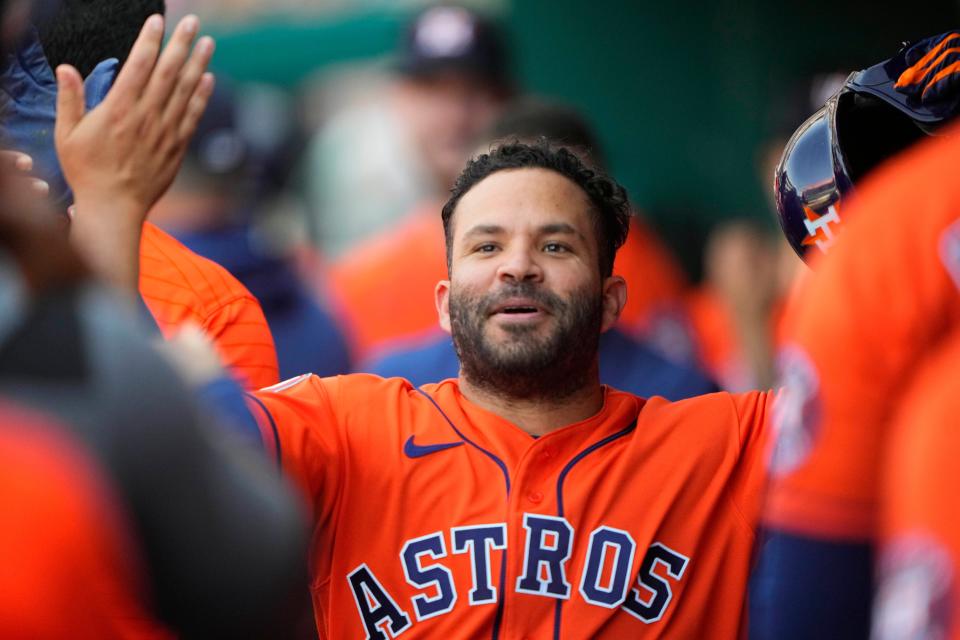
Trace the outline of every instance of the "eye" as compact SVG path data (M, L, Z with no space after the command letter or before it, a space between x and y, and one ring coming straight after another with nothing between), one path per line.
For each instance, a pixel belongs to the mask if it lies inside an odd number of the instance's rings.
M548 253L564 253L570 251L569 247L561 243L557 242L549 242L544 245L543 250Z
M492 253L498 249L497 245L493 243L481 243L475 247L474 251L478 253Z

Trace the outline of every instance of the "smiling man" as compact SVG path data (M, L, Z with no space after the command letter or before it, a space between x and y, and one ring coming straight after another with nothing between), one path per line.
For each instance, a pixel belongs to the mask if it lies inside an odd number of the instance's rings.
M626 299L626 282L612 273L613 259L627 232L627 197L622 187L586 166L571 152L542 145L506 144L472 161L458 179L443 213L451 277L437 285L436 297L441 325L451 331L462 361L459 378L415 388L405 380L360 374L324 378L306 374L249 396L269 451L303 491L313 522L309 572L318 631L323 638L463 637L520 638L733 638L745 628L743 602L765 474L763 454L769 393L713 394L675 403L656 397L644 399L599 384L596 347L600 333L614 325ZM107 213L126 216L111 242L123 242L128 271L136 269L134 247L145 212L120 207ZM149 170L137 169L136 180L108 183L103 192L120 202L133 185L163 186ZM78 238L95 246L100 236Z
M405 381L358 374L325 379L305 375L255 394L255 409L278 464L304 488L316 523L310 571L318 627L323 637L641 637L732 638L744 627L743 601L764 474L761 458L769 394L715 394L677 403L636 397L599 384L597 350L600 333L614 325L626 300L627 282L612 273L613 259L628 230L628 205L625 190L566 151L543 145L507 144L473 160L460 176L443 211L450 277L436 286L440 326L451 332L461 361L460 378L416 388Z

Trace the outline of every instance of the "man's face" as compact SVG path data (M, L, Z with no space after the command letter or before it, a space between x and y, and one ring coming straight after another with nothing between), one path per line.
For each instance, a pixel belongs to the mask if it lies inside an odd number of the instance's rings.
M599 335L614 323L625 300L625 285L621 277L601 278L598 263L598 246L589 199L576 184L555 172L537 168L502 170L482 180L463 196L454 212L450 280L441 282L436 289L441 326L452 334L460 358L462 375L473 384L516 398L561 398L581 389L596 372L596 357Z

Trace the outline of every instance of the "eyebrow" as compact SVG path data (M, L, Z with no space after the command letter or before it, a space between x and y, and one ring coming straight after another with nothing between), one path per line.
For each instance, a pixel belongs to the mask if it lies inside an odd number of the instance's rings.
M579 231L572 226L566 223L554 223L541 226L538 231L542 235L552 235L557 234L570 235L574 235L585 241L587 240Z
M480 224L473 227L466 232L463 237L466 239L475 236L483 236L496 235L504 232L504 228L498 225L484 225Z
M551 235L556 234L571 235L575 235L584 240L586 240L582 233L569 224L565 223L553 223L540 226L537 232L541 235ZM481 224L473 227L464 234L464 238L468 238L474 236L480 236L495 235L506 232L504 228L498 225L485 225Z

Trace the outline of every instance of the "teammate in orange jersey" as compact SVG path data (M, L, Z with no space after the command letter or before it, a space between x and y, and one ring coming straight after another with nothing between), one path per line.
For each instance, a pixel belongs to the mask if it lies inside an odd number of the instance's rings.
M163 10L164 0L135 0L117 7L114 3L64 1L51 16L39 24L39 40L27 38L3 71L3 90L11 100L4 115L7 144L32 156L38 174L51 185L50 200L65 210L73 196L64 179L53 146L56 83L50 66L65 62L76 66L87 80L86 101L91 108L101 100L113 82L119 62L108 62L112 57L124 62L140 27L151 12ZM175 334L187 323L198 325L213 342L227 368L246 388L258 388L276 383L279 377L274 342L257 300L223 267L194 253L160 229L145 224L140 251L140 295L165 337Z
M73 638L93 640L136 637L135 618L148 619L142 605L146 598L125 520L105 481L81 446L67 435L69 429L4 402L0 404L0 505L5 523L0 529L0 636L6 638Z
M960 124L939 131L943 135L915 146L870 173L841 208L833 201L871 167L866 161L924 136L918 125L942 124L954 114L955 104L889 108L903 96L880 98L876 95L895 84L888 74L911 57L904 54L851 76L843 90L794 134L780 169L781 206L808 188L822 210L813 213L803 237L828 252L814 260L813 269L785 310L784 346L780 359L782 393L773 413L777 441L770 462L772 477L763 519L769 534L761 555L752 599L754 633L757 638L866 637L869 628L873 542L876 532L880 460L892 416L904 383L960 321L960 190L953 171L960 158ZM885 85L876 79L880 72L888 78Z
M621 187L586 168L574 154L542 145L506 144L468 164L444 210L450 277L435 287L441 326L452 333L461 361L460 379L414 388L406 381L359 374L323 379L308 374L254 394L254 408L283 470L298 481L310 503L316 528L310 570L317 625L323 637L403 637L734 638L744 627L743 602L765 474L762 456L769 394L714 394L676 403L635 397L599 384L597 349L599 334L615 325L626 298L626 282L611 272L615 254L627 231L627 201Z
M960 395L956 391L956 377L960 364L960 332L955 330L922 365L912 380L892 423L884 457L878 539L878 588L875 607L873 636L879 640L893 640L901 638L939 638L944 640L960 638L960 588L960 522L954 506L960 479L960 435L956 427L956 416L960 414Z

